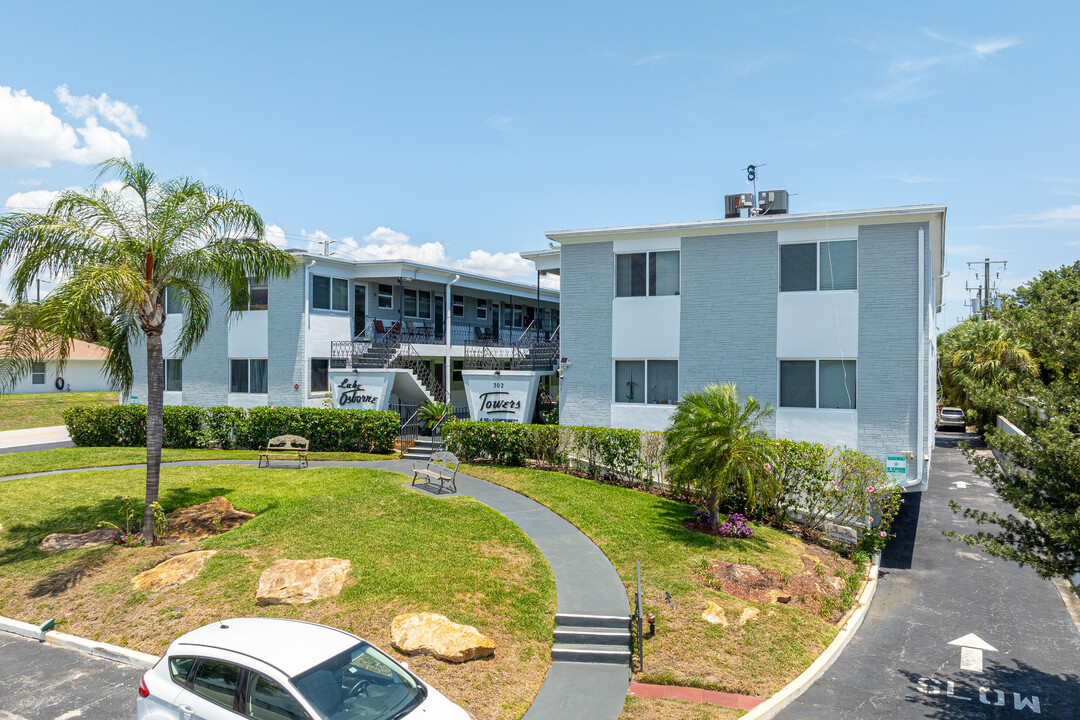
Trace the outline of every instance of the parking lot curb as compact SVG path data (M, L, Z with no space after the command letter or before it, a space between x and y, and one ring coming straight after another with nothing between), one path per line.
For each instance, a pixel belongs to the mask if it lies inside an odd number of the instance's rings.
M42 632L38 626L5 617L0 617L0 629L15 634L65 648L72 649L91 655L145 669L153 667L159 659L157 656L109 644L89 640L68 634L51 631Z
M804 692L832 665L860 627L868 611L876 590L881 557L879 552L874 559L866 585L858 601L859 605L846 621L837 636L821 655L798 677L778 692L741 717L741 720L769 720L795 700Z

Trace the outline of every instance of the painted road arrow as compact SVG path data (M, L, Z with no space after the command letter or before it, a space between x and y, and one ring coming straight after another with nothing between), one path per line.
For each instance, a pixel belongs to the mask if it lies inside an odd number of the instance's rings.
M952 486L955 489L965 489L968 487L968 483L963 481L955 481Z
M995 647L990 645L973 633L969 634L949 642L949 645L960 646L961 652L960 669L964 670L983 672L983 651L998 651Z

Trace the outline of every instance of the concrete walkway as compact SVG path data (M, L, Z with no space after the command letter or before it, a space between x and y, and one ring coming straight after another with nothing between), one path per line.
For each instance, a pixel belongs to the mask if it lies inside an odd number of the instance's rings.
M557 609L560 614L630 616L628 596L620 577L601 550L577 528L544 506L518 493L474 477L457 474L457 495L471 497L487 505L519 526L543 553L553 571L557 588ZM528 720L566 720L576 718L595 720L615 720L621 713L629 687L630 673L627 667L594 663L554 662L536 699L524 718ZM373 462L311 461L310 467L350 467L383 470L412 476L412 460L389 460ZM76 469L0 477L0 481L92 470L146 468L143 464ZM253 465L251 460L195 460L162 464L168 466Z

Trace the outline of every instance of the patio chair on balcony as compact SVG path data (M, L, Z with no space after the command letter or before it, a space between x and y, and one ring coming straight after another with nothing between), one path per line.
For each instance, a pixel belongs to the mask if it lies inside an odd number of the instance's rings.
M381 320L376 319L374 322L374 326L377 337L386 334L386 328Z

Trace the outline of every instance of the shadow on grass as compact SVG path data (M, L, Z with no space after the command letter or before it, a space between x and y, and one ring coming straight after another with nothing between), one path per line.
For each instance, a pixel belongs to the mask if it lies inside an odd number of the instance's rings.
M108 545L90 549L78 556L76 560L68 565L43 577L28 590L29 597L38 598L57 595L62 593L79 583L83 579L93 570L105 562L113 547Z
M756 535L746 538L733 538L709 535L686 528L683 522L693 518L694 506L686 503L666 498L659 498L655 523L661 530L673 540L685 546L704 549L716 549L730 552L763 553L770 547L767 541Z

